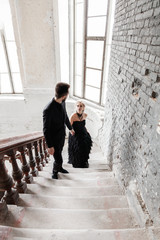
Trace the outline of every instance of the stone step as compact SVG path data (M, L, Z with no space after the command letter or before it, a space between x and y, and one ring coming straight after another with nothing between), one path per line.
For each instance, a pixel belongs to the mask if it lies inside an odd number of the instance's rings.
M120 209L100 210L87 210L79 209L81 210L66 209L68 210L54 209L35 208L29 207L25 208L21 207L17 207L10 204L9 209L9 213L3 225L22 228L55 229L118 229L133 228L137 228L138 226L135 220L132 212L127 208Z
M0 225L0 240L4 240L13 239L11 238L12 234L12 228L7 226L4 226Z
M110 171L110 169L107 164L95 162L96 163L90 163L89 168L75 168L71 166L73 165L65 163L63 164L63 168L67 169L70 173L77 173L77 172L79 173L84 172L82 173L97 172L105 172L105 173L109 171ZM46 164L48 165L43 168L45 169L50 169L48 170L52 172L53 162L48 163L50 164Z
M21 236L25 236L32 237L37 240L45 240L43 239L52 240L102 240L151 240L149 237L148 230L146 229L131 229L103 230L95 230L91 229L83 230L67 230L63 229L57 230L51 229L53 230L33 229L27 229L23 228L21 229L15 228L13 229L12 230L14 234L14 235Z
M18 204L19 206L28 207L48 208L61 209L100 209L121 208L128 208L128 204L127 200L125 196L116 196L108 197L110 196L104 197L100 196L96 197L63 197L47 196L31 194L20 194L20 199Z
M160 227L156 227L158 228L153 228L152 231L154 238L154 240L160 240Z
M117 185L112 185L104 187L81 187L72 187L56 186L54 185L56 180L52 180L53 182L53 186L46 186L45 183L38 184L28 184L27 186L28 188L27 193L30 194L39 194L47 196L47 195L52 196L62 196L79 197L83 197L83 196L87 197L96 196L107 196L122 195L124 194L121 188Z
M72 171L71 172L68 168L69 174L59 174L59 179L73 179L71 180L78 179L89 179L106 178L113 178L114 180L114 177L113 172L99 171L100 172L95 171L91 172L86 172L82 171L80 172L76 171ZM52 172L52 167L45 167L44 166L43 171L39 171L39 176L41 176L47 178L51 178Z
M12 237L13 240L35 240L35 238L31 238L21 237Z
M114 185L118 185L117 181L113 178L106 178L108 177L102 178L98 178L98 177L94 179L83 179L82 177L78 179L72 179L72 175L71 177L70 174L63 174L59 173L58 175L60 176L58 182L57 180L53 182L53 178L52 180L50 175L50 178L46 178L38 176L39 177L34 178L34 183L37 184L43 184L46 186L52 186L54 183L54 186L73 187L85 187L89 186L96 187L105 186Z

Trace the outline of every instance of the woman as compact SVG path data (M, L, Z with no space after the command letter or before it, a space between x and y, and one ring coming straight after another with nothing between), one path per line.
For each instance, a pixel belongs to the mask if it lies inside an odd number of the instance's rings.
M70 118L70 122L75 132L75 135L71 135L69 132L68 149L69 159L68 163L70 163L76 168L88 168L89 166L88 162L90 150L91 150L92 142L90 134L87 131L86 127L85 126L85 122L88 114L84 113L85 105L82 101L77 101L76 106L76 113L73 113Z

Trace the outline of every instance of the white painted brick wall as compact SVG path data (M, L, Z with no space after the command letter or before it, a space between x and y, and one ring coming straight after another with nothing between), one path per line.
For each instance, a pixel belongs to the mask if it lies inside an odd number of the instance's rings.
M155 224L160 223L160 137L157 128L160 117L160 49L160 1L154 0L117 0L116 4L114 28L110 63L108 85L108 90L106 100L104 125L99 136L101 147L108 162L115 172L119 180L124 188L128 189L132 182L136 182L137 187L149 213L151 218Z

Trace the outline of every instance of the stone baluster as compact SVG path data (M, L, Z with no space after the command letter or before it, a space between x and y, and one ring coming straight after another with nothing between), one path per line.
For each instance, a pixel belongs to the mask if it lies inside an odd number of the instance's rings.
M5 191L5 193L3 197L0 202L0 219L6 218L5 217L8 211L7 208L6 203L9 204L17 204L19 199L19 195L17 190L13 189L14 183L12 177L9 175L5 166L5 163L3 159L3 155L1 153L0 158L0 191Z
M46 147L46 143L44 137L43 139L43 146L44 150L45 158L46 163L48 163L50 159L49 158L49 154Z
M23 175L22 171L19 169L16 159L15 155L15 151L13 149L12 152L11 150L9 154L10 158L10 161L12 165L13 172L12 173L13 178L16 182L16 189L17 189L19 193L25 193L27 190L27 186L26 182L22 181Z
M41 158L41 163L43 167L47 164L46 163L44 160L45 158L43 146L43 141L41 138L39 141L40 152Z
M25 182L29 184L33 182L33 177L30 173L29 175L30 169L30 167L28 163L27 162L25 154L25 147L23 146L21 147L18 148L18 149L20 152L20 158L22 165L22 171L24 174L24 178Z
M29 159L29 163L32 171L31 172L32 176L36 177L37 175L38 177L38 170L35 168L36 164L35 159L33 155L32 146L33 148L33 143L28 143L30 144L27 144Z
M42 171L43 169L43 167L41 163L41 159L39 151L39 141L38 140L34 142L35 151L35 155L36 161L37 166L36 166L39 171Z

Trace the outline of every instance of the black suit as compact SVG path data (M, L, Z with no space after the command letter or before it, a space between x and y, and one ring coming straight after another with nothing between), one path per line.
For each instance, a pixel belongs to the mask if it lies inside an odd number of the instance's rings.
M54 153L54 157L55 161L54 162L53 171L57 171L55 172L61 171L62 167L63 160L62 157L62 150L64 145L65 137L65 125L67 125L68 129L71 130L72 128L67 115L65 106L65 102L60 103L62 104L56 102L54 98L53 99L45 108L43 112L43 130L46 141L48 148L54 147L55 151Z

